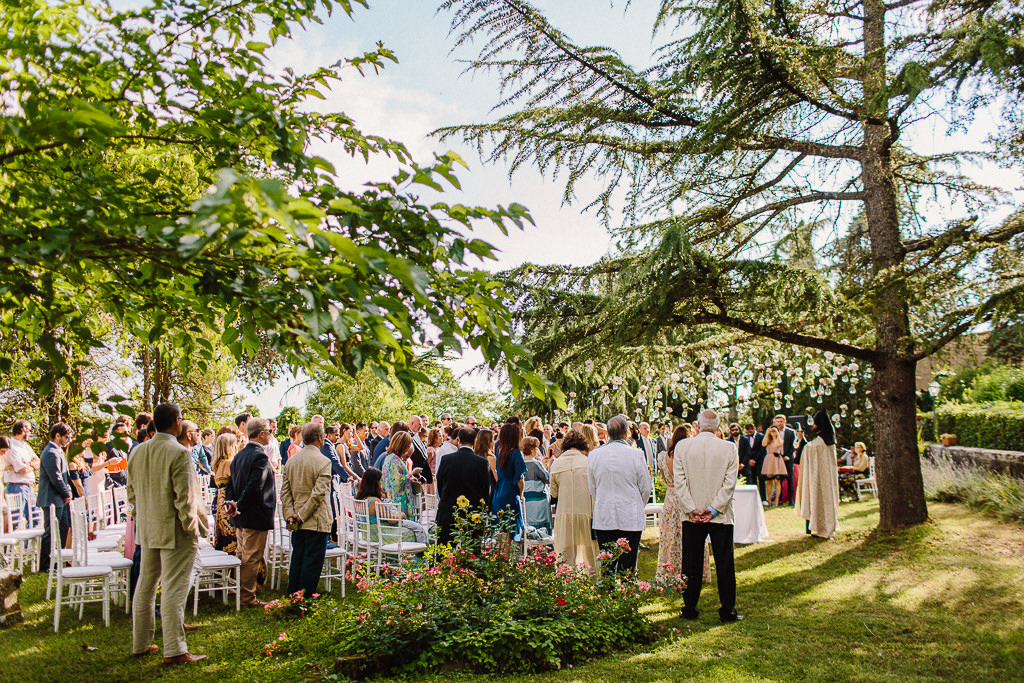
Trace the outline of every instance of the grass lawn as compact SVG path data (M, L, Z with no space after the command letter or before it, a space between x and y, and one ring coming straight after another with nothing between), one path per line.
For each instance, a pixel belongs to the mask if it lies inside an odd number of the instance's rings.
M877 505L871 501L841 504L841 531L831 543L805 537L802 523L789 508L768 511L768 525L775 542L737 548L738 607L746 620L725 626L717 620L715 587L705 585L698 622L678 619L678 600L655 606L651 618L680 629L679 639L542 676L495 677L499 680L592 681L921 680L1006 681L1024 678L1024 527L1000 522L957 505L931 504L931 523L891 534L876 533ZM155 655L142 662L129 659L130 619L121 611L112 611L112 628L103 628L98 606L88 606L82 623L72 611L62 612L62 632L52 633L52 603L44 602L45 577L31 576L20 593L27 624L0 633L0 681L257 680L316 679L319 664L300 659L264 660L261 647L283 631L301 635L300 622L280 621L254 610L238 613L204 597L196 623L203 627L188 637L191 651L210 655L207 663L163 669ZM652 549L641 554L641 574L653 576L658 536L651 531L645 539Z

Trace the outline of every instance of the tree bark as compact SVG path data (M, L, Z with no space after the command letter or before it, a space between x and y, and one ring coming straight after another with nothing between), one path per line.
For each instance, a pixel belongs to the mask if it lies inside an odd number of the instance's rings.
M917 444L915 385L915 362L902 360L885 361L874 366L875 373L871 383L876 459L875 473L879 495L879 529L892 529L922 523L927 520L927 509L923 491L923 482Z
M914 351L909 319L907 287L903 275L904 261L891 153L895 139L890 125L869 121L887 121L889 114L885 87L885 8L883 0L864 0L865 59L864 86L864 156L862 162L862 180L865 197L865 213L872 255L873 279L881 285L872 312L876 335L876 349L880 357L873 362L875 373L871 383L876 451L876 472L879 494L881 530L923 523L927 516L916 437L915 362L909 358Z

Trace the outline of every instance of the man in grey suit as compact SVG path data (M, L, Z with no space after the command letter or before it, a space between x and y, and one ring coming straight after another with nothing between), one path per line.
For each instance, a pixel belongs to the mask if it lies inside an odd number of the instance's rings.
M189 450L177 441L183 427L180 409L173 403L162 403L153 412L153 423L157 431L153 438L135 447L129 459L126 495L136 521L136 542L141 548L141 570L133 602L133 656L140 657L158 651L153 641L155 633L155 603L158 581L161 586L161 610L164 664L178 664L204 660L206 656L189 654L185 637L184 608L192 569L198 546L198 535L205 534L207 522L198 479Z
M743 618L735 612L736 584L733 547L734 531L733 498L738 475L738 456L735 444L717 437L720 418L713 410L705 410L699 415L698 424L700 431L697 436L677 442L674 454L674 481L681 512L686 515L682 524L682 572L688 582L683 595L684 605L681 616L688 619L698 619L697 604L701 590L704 542L709 536L716 566L718 590L721 603L719 615L723 622L737 621Z
M40 456L39 490L36 504L45 511L44 518L45 533L41 540L40 567L41 571L48 571L50 564L51 536L49 505L55 506L59 529L60 547L65 547L70 527L70 512L68 506L72 496L68 463L64 450L71 443L72 433L67 424L59 422L50 427L50 440L44 448Z

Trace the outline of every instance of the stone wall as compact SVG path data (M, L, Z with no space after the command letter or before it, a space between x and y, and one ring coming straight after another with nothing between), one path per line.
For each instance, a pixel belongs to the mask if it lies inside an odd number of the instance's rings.
M937 455L944 455L950 458L957 464L966 463L982 468L1024 478L1024 452L987 449L933 444L926 446L925 457L933 460Z

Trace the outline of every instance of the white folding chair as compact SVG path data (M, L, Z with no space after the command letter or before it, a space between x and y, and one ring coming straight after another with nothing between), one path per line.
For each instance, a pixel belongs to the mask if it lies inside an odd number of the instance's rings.
M51 557L56 557L56 588L54 612L54 632L59 632L60 613L63 606L78 606L80 620L83 616L85 602L101 602L105 627L109 627L110 621L109 606L111 580L114 572L109 565L89 565L84 562L85 547L81 545L78 550L73 550L74 566L66 567L60 560L60 541L59 526L55 507L51 505L49 509L51 536ZM79 533L88 534L86 515L72 514L72 532L77 524L80 528ZM66 586L68 590L66 597L64 591Z
M423 503L423 508L421 516L425 523L432 521L436 518L438 503L438 497L436 493L426 493L422 495Z
M525 498L520 495L517 499L519 510L520 518L522 522L522 537L523 559L527 557L529 548L540 546L553 546L554 542L553 537L548 537L541 539L532 539L529 537L528 528L532 528L527 523L525 504Z
M325 588L328 593L332 591L332 581L337 579L341 585L341 591L342 597L345 597L346 591L346 572L348 556L348 552L344 545L338 543L338 547L327 549L323 566L321 573L321 577L325 582Z
M287 528L286 522L283 516L283 510L279 500L275 510L274 527L268 535L267 551L265 555L268 567L270 585L278 590L283 582L283 574L287 573L290 567L291 543L291 535Z
M877 499L877 488L875 472L875 456L869 457L869 476L866 478L855 479L855 483L858 496L864 493L870 493Z
M403 556L424 552L428 547L426 543L418 542L403 542L403 528L401 524L401 514L398 507L392 503L378 500L376 506L377 527L378 531L377 536L380 542L379 551L382 563L386 557L393 557L399 563Z
M82 565L91 566L109 566L112 571L112 577L111 596L119 599L123 597L126 613L128 613L130 600L130 574L133 564L132 560L124 557L120 552L106 551L93 551L90 547L90 542L88 536L88 516L85 511L72 508L71 512L72 520L71 536L72 544L72 566ZM74 524L75 518L81 518L81 524Z
M119 550L125 534L125 528L105 529L97 529L98 519L97 509L102 507L100 496L92 496L97 507L89 506L87 498L74 498L70 503L71 514L78 512L86 515L87 525L87 531L91 531L94 537L89 542L91 550L95 552L115 552Z
M201 547L198 552L197 558L194 564L194 573L192 577L191 588L193 592L193 614L197 615L199 594L204 593L222 592L224 604L228 604L228 596L233 592L235 596L236 611L240 611L240 572L241 560L235 556L209 547Z
M39 571L39 558L41 546L41 540L45 533L38 508L30 508L28 516L23 514L24 498L22 494L11 493L6 494L7 508L3 511L8 531L3 534L4 538L12 538L16 543L11 544L8 554L10 562L24 574L27 566L33 571Z
M371 521L367 501L354 499L351 501L355 530L355 540L357 552L366 552L366 565L368 569L372 567L379 574L381 564L380 542L373 539L376 533L376 521Z

